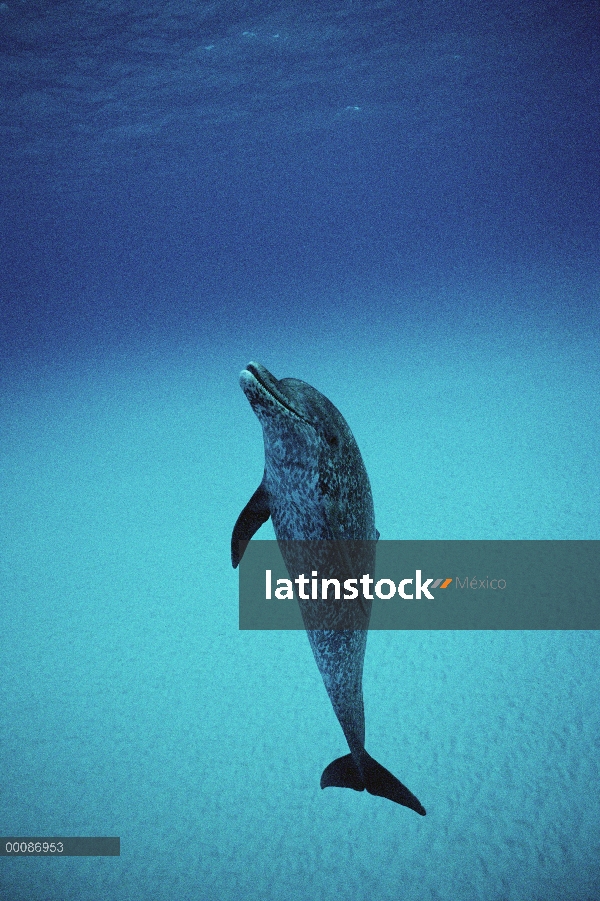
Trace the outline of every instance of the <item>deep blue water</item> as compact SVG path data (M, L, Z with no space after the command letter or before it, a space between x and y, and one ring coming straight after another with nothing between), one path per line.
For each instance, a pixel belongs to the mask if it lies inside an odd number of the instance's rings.
M312 383L339 407L355 434L372 482L378 530L385 539L600 539L600 299L599 2L281 2L7 2L0 4L1 294L0 835L120 835L120 858L0 860L0 898L10 901L183 900L338 901L596 901L600 896L600 676L595 632L372 632L367 645L364 686L369 750L416 793L429 811L425 819L375 796L318 787L321 770L346 747L303 633L239 632L237 577L229 560L230 529L263 475L262 434L236 380L249 359Z

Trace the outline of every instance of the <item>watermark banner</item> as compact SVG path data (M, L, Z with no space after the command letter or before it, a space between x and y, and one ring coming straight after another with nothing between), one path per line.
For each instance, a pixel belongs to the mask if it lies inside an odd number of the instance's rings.
M359 629L398 630L481 630L488 629L519 630L547 629L556 630L600 629L600 541L269 541L251 540L246 546L239 568L239 625L242 630Z

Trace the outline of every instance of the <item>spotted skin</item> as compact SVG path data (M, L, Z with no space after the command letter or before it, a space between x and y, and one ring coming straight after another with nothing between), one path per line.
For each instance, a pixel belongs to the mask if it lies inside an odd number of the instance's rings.
M327 398L307 383L293 378L278 380L260 364L252 362L240 375L240 384L262 426L265 449L265 470L261 484L238 518L232 534L232 563L236 567L246 543L270 515L290 576L320 568L316 550L295 558L284 550L286 541L344 541L343 554L354 553L353 563L363 572L373 572L375 540L379 537L375 527L374 511L370 483L358 446L343 416ZM415 796L366 752L362 677L370 608L363 597L352 603L361 604L365 628L342 631L338 629L306 629L310 645L329 697L350 749L350 754L333 761L325 770L321 779L321 787L335 785L386 797L423 815L425 810ZM300 607L305 620L320 602L300 600ZM346 558L339 561L339 572L348 572Z

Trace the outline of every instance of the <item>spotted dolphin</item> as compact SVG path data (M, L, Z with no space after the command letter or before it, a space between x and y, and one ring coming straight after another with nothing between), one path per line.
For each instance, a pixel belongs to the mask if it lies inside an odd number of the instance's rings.
M265 470L261 483L239 516L232 533L232 565L237 567L247 543L270 515L280 547L287 542L332 542L331 547L373 546L379 535L375 527L373 502L369 480L358 446L343 416L327 398L307 383L293 378L278 380L263 366L252 361L240 374L240 384L262 426L265 450ZM384 797L424 815L426 811L416 797L394 776L366 752L362 676L370 608L363 620L364 628L339 630L306 628L310 645L333 707L351 752L326 766L321 778L321 787L346 787ZM299 601L305 624L313 601ZM340 572L348 561L343 559L340 563Z

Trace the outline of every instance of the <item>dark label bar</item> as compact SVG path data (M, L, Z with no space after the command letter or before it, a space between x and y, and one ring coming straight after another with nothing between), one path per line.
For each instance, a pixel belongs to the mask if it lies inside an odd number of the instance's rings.
M15 857L35 857L98 856L120 856L120 837L1 837L0 842L0 856Z
M596 540L468 541L253 541L249 542L239 567L240 629L269 630L305 629L359 630L363 629L486 630L538 629L551 630L600 630L600 542Z

